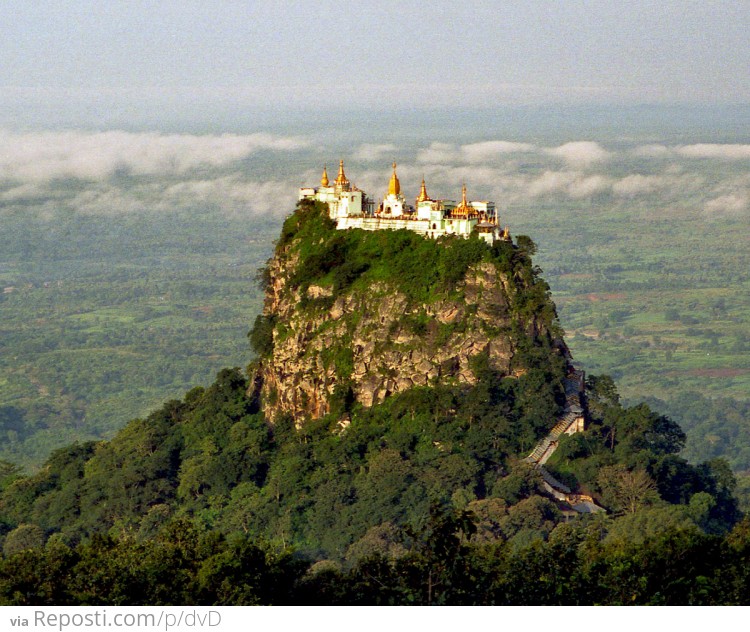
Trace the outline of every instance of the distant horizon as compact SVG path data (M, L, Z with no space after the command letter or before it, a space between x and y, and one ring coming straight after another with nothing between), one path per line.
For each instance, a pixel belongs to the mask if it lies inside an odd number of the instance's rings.
M278 104L273 108L243 104L214 104L209 101L200 105L166 107L162 104L141 104L136 108L126 102L48 105L14 102L6 95L0 94L0 131L49 131L69 129L93 131L119 130L137 132L213 134L270 131L288 133L308 133L330 128L356 139L371 136L371 125L392 126L394 133L424 136L432 127L454 135L476 134L474 128L479 120L482 125L482 135L522 139L532 136L576 139L583 136L598 140L615 138L630 130L637 134L663 136L708 134L713 142L750 142L750 103L704 104L687 103L581 104L544 103L540 104L493 104L485 106L458 106L454 105L380 108L374 106L345 104L338 107L298 106ZM345 123L349 129L340 128Z
M0 73L0 125L78 124L123 125L144 123L167 126L179 121L210 122L212 113L226 121L229 113L373 108L378 111L418 110L458 106L543 107L576 106L615 107L640 104L705 106L727 104L750 104L750 1L634 0L626 5L610 0L591 3L580 0L467 0L462 3L437 0L426 5L416 0L352 0L344 6L332 0L310 3L161 0L158 4L143 0L61 3L50 0L8 0L1 4Z

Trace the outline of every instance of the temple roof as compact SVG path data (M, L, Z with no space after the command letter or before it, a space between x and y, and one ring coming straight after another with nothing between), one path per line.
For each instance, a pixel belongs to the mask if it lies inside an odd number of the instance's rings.
M342 187L345 187L349 185L349 182L344 172L344 163L343 158L340 162L338 175L335 181L335 184Z
M393 173L390 180L388 190L388 194L396 196L400 194L400 183L396 173L396 164L397 163L393 162Z
M426 190L426 187L424 178L423 178L421 183L421 187L419 195L416 201L417 203L430 200Z

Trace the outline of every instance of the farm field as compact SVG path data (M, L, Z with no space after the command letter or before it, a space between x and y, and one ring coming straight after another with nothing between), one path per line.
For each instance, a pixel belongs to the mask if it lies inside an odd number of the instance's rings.
M25 242L6 240L1 251L7 256L0 269L0 284L6 291L0 297L0 424L3 436L0 457L27 466L42 462L52 449L71 442L110 436L131 418L145 415L168 399L179 397L193 385L210 383L217 371L228 365L244 366L249 358L246 329L263 301L252 278L269 251L272 230L246 235L240 224L208 217L126 218L117 220L92 218L72 231L78 244L62 244L48 226L33 226L23 218L17 218L13 233L25 235ZM12 258L22 248L34 255L33 267ZM186 232L174 231L175 224L191 226Z
M712 397L728 396L746 400L750 394L750 281L744 273L750 263L750 244L744 220L723 219L714 221L715 234L697 234L703 218L673 222L616 222L591 214L580 237L554 230L554 223L541 221L532 233L541 235L537 260L550 284L573 355L590 372L612 374L625 398L652 396L666 399L681 391L697 391Z

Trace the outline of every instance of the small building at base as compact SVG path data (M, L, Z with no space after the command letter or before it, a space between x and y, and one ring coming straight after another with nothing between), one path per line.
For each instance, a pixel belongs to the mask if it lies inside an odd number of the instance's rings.
M414 206L408 204L402 193L394 162L387 193L378 205L362 191L350 183L345 174L343 160L340 160L338 176L331 186L325 166L319 187L304 187L300 189L299 199L311 199L328 204L330 217L336 221L337 229L359 228L366 230L389 230L406 229L431 238L437 238L448 235L456 235L466 238L476 232L480 238L491 244L501 240L510 242L510 233L507 227L500 228L495 204L491 201L469 201L465 184L462 189L462 199L460 203L447 199L433 199L428 196L424 179L421 184L421 189Z

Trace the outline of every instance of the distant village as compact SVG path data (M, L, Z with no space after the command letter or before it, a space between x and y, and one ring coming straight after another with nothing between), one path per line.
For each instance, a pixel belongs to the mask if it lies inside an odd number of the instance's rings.
M424 178L414 205L408 204L402 192L394 161L387 192L381 203L376 206L374 199L352 184L345 175L343 160L340 160L337 178L331 184L325 167L318 187L304 187L300 189L299 199L311 199L328 204L330 217L335 220L338 229L359 228L366 230L408 229L430 238L437 238L447 235L457 235L467 238L474 232L491 245L497 241L510 241L509 228L500 228L495 203L491 201L468 201L466 186L462 187L462 198L460 203L447 199L433 199L428 195Z

